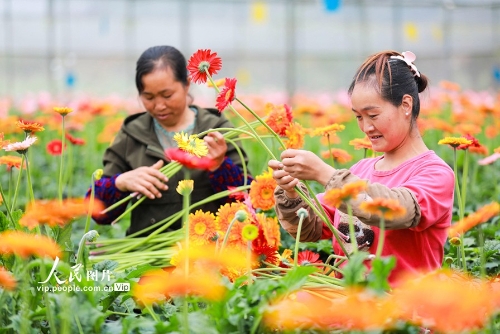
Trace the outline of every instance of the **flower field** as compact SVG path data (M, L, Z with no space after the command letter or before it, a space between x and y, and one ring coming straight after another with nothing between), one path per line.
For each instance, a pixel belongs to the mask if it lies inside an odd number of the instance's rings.
M0 328L0 333L379 333L419 333L428 329L436 333L497 333L500 329L500 99L498 94L462 90L455 83L443 82L424 96L418 125L426 144L454 169L456 181L454 214L441 270L407 278L395 287L390 288L387 280L396 259L359 251L344 257L333 254L331 239L313 243L298 243L280 228L274 209L274 190L276 185L267 166L269 159L278 158L284 148L309 149L337 168L347 168L362 158L378 155L358 127L344 91L320 99L297 95L286 105L281 101L267 101L259 96L239 95L236 78L214 83L216 73L207 69L196 74L195 83L209 83L217 95L215 106L231 120L237 129L218 129L229 143L239 141L250 159L246 169L255 179L250 183L215 195L206 202L230 195L235 201L222 205L216 213L198 211L188 195L196 189L187 172L185 182L169 185L185 197L184 209L174 216L157 223L148 237L124 236L131 208L110 226L95 225L89 214L101 212L104 208L91 196L84 198L93 181L102 177L102 155L118 131L125 116L138 111L134 104L124 99L75 98L68 101L57 100L45 95L20 101L0 99ZM183 160L189 138L178 135L179 150L166 153L173 161L162 171L167 175L188 171L180 165L200 168L203 158L191 156ZM329 201L346 201L364 188L364 184L354 184L329 194ZM398 203L374 202L364 205L366 210L381 210L381 217L400 214ZM165 232L169 225L181 217L184 229ZM306 185L313 195L323 191L319 184ZM299 210L297 214L302 220L307 213Z

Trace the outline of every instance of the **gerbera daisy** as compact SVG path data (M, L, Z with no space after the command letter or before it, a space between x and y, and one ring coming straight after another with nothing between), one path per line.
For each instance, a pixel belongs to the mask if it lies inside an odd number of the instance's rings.
M259 231L258 227L252 224L248 224L244 226L241 231L242 237L243 240L248 241L252 241L256 239L258 237Z
M194 185L194 181L192 180L183 180L179 181L176 191L181 195L185 196L190 195L193 189Z
M395 199L377 198L372 199L374 200L362 202L360 205L360 209L372 214L391 220L402 216L406 213L406 209L400 204L398 200Z
M190 232L189 230L190 240L195 245L199 245L206 244L211 242L213 237L216 233L215 219L215 215L210 212L203 212L202 210L198 210L193 214L192 212L189 216L189 224Z
M472 144L472 141L467 139L463 137L447 137L438 141L438 144L443 145L449 145L454 148L456 148L460 146L461 145L468 145Z
M50 155L56 156L61 155L62 151L62 141L58 139L54 139L48 143L46 147L47 151Z
M165 150L165 154L166 158L172 161L176 161L186 167L191 169L195 169L210 170L216 166L216 161L210 158L204 157L197 157L182 150L177 148L170 148Z
M496 202L493 202L482 207L475 212L469 215L462 220L455 224L450 227L448 234L450 238L464 233L474 227L478 225L486 222L492 218L500 214L500 204Z
M483 282L474 281L470 277L458 275L452 271L446 270L439 270L428 274L410 277L400 280L397 287L393 292L393 298L402 314L402 318L441 333L459 333L466 332L483 327L493 312L494 302L491 297L491 292Z
M284 144L287 149L299 149L303 147L304 143L304 129L299 123L295 122L289 126L285 132L286 137L288 137L288 141L287 139Z
M14 290L17 284L15 279L13 275L3 267L0 266L0 287L1 287L6 290Z
M370 139L369 141L368 137L363 137L365 138L357 138L350 141L349 140L349 145L353 145L356 150L365 149L372 149L372 145Z
M293 257L292 259L293 251L290 249L284 249L281 255L280 254L280 259L281 263L285 264L289 266L293 264Z
M198 157L205 157L208 153L208 148L204 140L200 139L197 135L189 135L183 132L175 134L173 138L176 143L180 149L186 152L194 155Z
M221 112L235 99L235 88L237 80L228 78L225 81L224 86L221 91L218 95L216 99L216 106L220 113Z
M337 188L331 189L325 192L324 198L325 204L338 208L343 202L353 199L358 196L358 194L366 189L367 185L366 181L362 180L357 180L359 181L352 182L345 185L341 188Z
M336 148L331 148L330 151L322 151L321 156L325 159L333 158L336 161L342 164L346 163L352 160L352 156L346 151L342 149Z
M15 151L19 153L20 154L25 154L29 148L33 143L37 141L37 137L33 136L28 136L24 141L20 142L13 143L6 146L4 148L5 151Z
M233 219L235 219L236 214L239 210L243 210L247 212L249 217L250 215L245 204L240 202L234 202L232 203L227 203L222 206L220 206L216 214L216 227L221 237L225 236L230 225ZM249 220L241 223L237 221L233 224L231 229L229 232L228 242L231 243L233 242L245 244L247 243L242 243L241 230L245 225L249 223Z
M493 154L483 159L479 160L478 159L478 164L481 165L487 165L491 164L497 160L500 159L500 153L493 153Z
M4 133L2 133L4 132L0 133L0 149L2 149L11 143L9 142L11 141L5 140L4 139Z
M65 116L73 111L73 109L68 107L54 107L53 110L58 113L62 116L64 117Z
M19 128L23 130L26 134L31 135L35 133L36 132L43 131L44 129L44 127L40 124L36 122L32 122L21 120L19 120L16 124Z
M245 191L240 191L236 188L238 187L231 186L227 186L227 190L230 192L228 197L238 201L244 201L250 195Z
M268 217L263 213L259 213L255 215L257 219L256 221L259 227L263 234L264 239L266 244L273 247L279 247L280 243L280 226L276 217Z
M205 83L207 80L207 74L211 76L215 74L220 70L222 66L222 62L220 57L218 57L216 52L212 53L210 49L206 49L204 50L200 49L191 56L188 62L187 68L189 72L191 79L196 83Z
M286 136L286 131L293 121L293 116L290 107L286 104L282 106L277 107L270 103L265 104L265 109L267 113L267 117L265 119L266 124L275 132L281 136Z
M323 263L320 258L320 254L313 252L309 250L305 250L300 252L299 252L297 256L298 257L297 261L298 265L304 266L307 265L317 263Z
M334 123L330 125L325 127L317 128L311 132L311 136L325 136L332 135L339 131L345 130L345 126L340 124Z
M265 263L269 263L277 266L278 265L280 264L280 256L278 252L278 248L277 247L273 247L269 245L256 245L254 242L252 245L252 249L257 258L258 263L257 266L263 265L265 261Z
M5 165L7 166L7 170L9 170L14 167L20 169L22 160L22 158L18 156L1 156L0 159L0 165ZM23 168L26 168L26 166L24 163Z
M275 203L274 192L277 185L276 181L272 178L272 169L269 168L268 171L260 175L256 176L254 180L251 182L249 195L252 204L254 208L259 209L266 211L272 209Z
M66 132L65 135L66 139L67 139L74 145L81 146L85 144L85 140L83 139L74 137L70 134Z
M32 255L43 257L47 256L52 258L61 257L61 250L55 241L47 236L30 234L20 231L7 231L0 233L0 254L15 254L21 257L25 258Z
M28 227L30 230L41 224L45 224L52 227L56 226L63 227L74 220L74 219L87 214L89 205L87 200L81 199L66 199L62 201L56 200L38 200L33 203L28 204L27 210L18 222L22 226ZM93 206L93 214L97 214L104 209L102 202L95 200Z

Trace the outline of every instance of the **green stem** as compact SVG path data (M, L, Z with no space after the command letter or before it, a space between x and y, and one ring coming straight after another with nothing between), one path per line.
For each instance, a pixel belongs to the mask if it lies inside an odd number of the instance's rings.
M236 218L236 214L235 216L230 223L224 237L223 242L219 251L219 252L221 255L223 251L229 238L230 232L234 223L237 219Z
M332 162L332 167L336 168L335 167L335 159L331 150L330 134L328 132L327 134L328 146L329 152L331 156Z
M349 218L348 225L349 223L350 242L352 246L352 251L354 254L358 252L358 246L355 232L355 228L353 220L353 212L352 207L348 201L347 202L347 209Z
M94 207L95 191L95 181L94 174L96 173L93 173L92 176L91 181L92 179L91 187L91 191L89 201L89 206L87 214L84 232L84 234L88 232L90 228L91 218Z
M62 134L61 141L62 145L61 149L60 166L59 175L58 196L60 202L62 202L63 192L63 170L65 143L65 115L63 115L62 118Z
M486 276L486 260L484 250L484 236L482 226L481 224L479 227L478 225L478 240L480 255L480 272L481 278L485 278Z
M30 171L29 166L29 160L26 155L26 168L27 172L28 188L29 190L31 203L34 203L35 198L34 197L33 188L32 184Z
M47 321L48 321L51 332L57 334L57 330L54 317L52 312L52 308L50 306L50 301L48 292L43 291L43 297L46 307L46 311ZM43 277L47 277L44 259L41 259L40 272L42 276Z
M145 308L146 308L148 312L156 322L160 322L160 320L155 312L151 306L147 304L145 304Z
M461 193L462 197L461 199L462 201L462 207L465 212L465 206L467 194L468 173L469 158L468 149L465 150L465 152L462 179Z
M191 192L188 194L183 194L183 208L184 212L183 216L185 233L185 246L186 250L185 263L185 278L188 279L189 275L189 236L190 230L189 217L190 209L189 211L190 201L190 196ZM184 176L186 181L190 179L190 170L185 168ZM184 302L187 303L187 300Z
M24 154L20 155L22 156L21 165L20 165L18 177L16 186L14 194L14 198L12 204L11 211L13 211L15 207L17 198L18 192L20 186L22 171L24 164L25 158Z
M3 200L3 204L4 204L6 208L7 214L12 223L13 228L15 225L14 219L13 218L8 204L7 199L3 191L1 184L0 185L0 194Z
M297 267L298 265L298 251L299 247L302 224L305 217L305 214L300 214L299 220L296 237L294 251L294 267Z
M385 239L385 224L384 215L382 214L380 219L380 223L379 238L376 253L376 257L379 258L380 258L382 253Z
M455 184L455 188L457 196L457 199L459 211L459 221L463 220L464 216L464 210L458 178L458 169L457 154L457 150L454 146L454 164ZM462 266L464 271L467 271L465 255L465 247L463 241L463 234L461 234L460 237L461 243L459 247L460 247L461 256L462 260ZM458 258L458 253L457 256Z

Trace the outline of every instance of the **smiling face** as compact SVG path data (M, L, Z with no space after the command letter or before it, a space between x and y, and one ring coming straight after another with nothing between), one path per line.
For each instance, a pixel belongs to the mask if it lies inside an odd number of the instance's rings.
M142 81L144 88L140 95L140 99L147 111L162 125L167 128L175 127L183 118L188 109L187 100L189 84L185 85L176 79L170 67L165 67L156 69L152 72L147 74L142 77Z
M370 82L359 82L353 89L351 97L352 109L357 119L359 128L367 135L371 142L374 151L389 153L395 152L406 144L410 136L411 107L412 99L409 95L405 95L401 105L397 107L382 98L380 94Z

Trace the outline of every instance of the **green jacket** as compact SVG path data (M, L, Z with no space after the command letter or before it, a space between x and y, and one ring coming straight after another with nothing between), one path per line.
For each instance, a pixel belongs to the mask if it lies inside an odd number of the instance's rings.
M161 159L167 163L163 150L155 132L153 119L147 111L127 117L110 147L106 150L103 158L104 170L104 175L109 177L135 169L142 166L150 166ZM183 203L182 196L175 191L179 181L184 179L184 169L168 179L168 190L162 193L162 197L152 200L147 198L136 208L131 212L131 222L126 234L132 234L158 222L181 210ZM216 128L231 128L235 127L216 109L204 109L193 105L198 111L194 125L193 134ZM204 199L215 193L209 181L209 172L200 170L190 170L190 177L194 182L194 189L191 195L192 204ZM226 156L230 158L232 162L241 168L243 163L235 147L228 144L228 150ZM213 201L195 208L216 213L222 201ZM181 227L180 219L167 230L177 229ZM245 154L243 159L247 159ZM136 202L135 198L132 203Z

